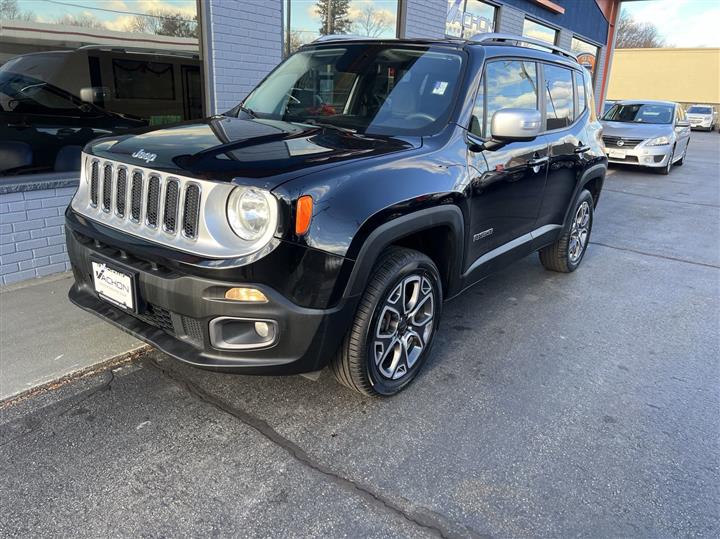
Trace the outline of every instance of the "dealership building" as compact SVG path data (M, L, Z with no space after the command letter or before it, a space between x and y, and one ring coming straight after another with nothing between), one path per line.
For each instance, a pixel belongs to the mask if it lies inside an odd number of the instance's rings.
M50 2L37 14L39 2L11 0L0 14L0 282L5 285L70 269L64 246L63 213L78 183L79 151L89 139L137 126L157 125L196 118L228 110L242 100L262 78L287 55L324 34L350 34L381 38L469 38L479 33L496 32L533 37L571 51L592 72L598 108L605 95L613 52L614 26L621 0L167 0L152 4L163 8L143 12L146 2L131 0L113 4L117 9L96 1Z

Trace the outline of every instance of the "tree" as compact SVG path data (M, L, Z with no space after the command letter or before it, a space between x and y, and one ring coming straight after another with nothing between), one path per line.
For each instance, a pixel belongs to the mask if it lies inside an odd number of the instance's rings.
M322 35L345 34L349 32L352 23L348 15L349 5L350 0L318 0L316 6L316 12L320 15L321 25L318 32Z
M197 18L195 15L191 21L184 14L179 12L175 13L161 10L149 10L146 15L137 15L126 25L125 30L129 32L146 33L168 36L179 37L198 37L197 28Z
M352 26L353 32L359 35L367 36L375 38L381 36L390 26L390 22L384 13L376 11L373 6L369 5L363 9L361 14Z
M36 17L34 13L30 11L23 11L19 9L17 0L0 0L0 19L9 20L13 20L30 21L35 20Z
M289 53L291 54L299 49L303 45L308 41L302 34L301 32L295 31L291 31L289 35Z
M79 14L66 14L56 19L55 23L61 25L91 28L105 28L104 24L99 20L90 14L83 13Z
M657 28L652 23L643 23L636 21L626 12L622 10L617 26L617 33L616 48L657 48L665 46L665 40L661 37Z

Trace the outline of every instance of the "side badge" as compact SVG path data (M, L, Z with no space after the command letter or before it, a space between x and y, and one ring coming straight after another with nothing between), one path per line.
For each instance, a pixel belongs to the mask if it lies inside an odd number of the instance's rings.
M473 235L473 241L474 242L492 235L494 232L494 228L491 228L486 230Z

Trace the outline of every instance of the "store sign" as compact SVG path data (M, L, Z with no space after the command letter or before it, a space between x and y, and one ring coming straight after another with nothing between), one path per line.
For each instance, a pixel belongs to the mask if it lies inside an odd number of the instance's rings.
M466 0L449 0L446 22L446 35L456 37L469 37L475 34L482 33L492 32L494 25L492 20L486 16L471 11L465 8ZM490 7L485 5L482 7Z
M593 54L585 52L586 53L581 53L577 55L578 63L590 71L591 74L594 74L596 62L596 56Z

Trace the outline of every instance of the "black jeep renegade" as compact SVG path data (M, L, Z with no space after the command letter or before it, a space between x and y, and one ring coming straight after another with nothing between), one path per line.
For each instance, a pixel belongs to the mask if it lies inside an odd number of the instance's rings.
M583 260L607 166L594 107L589 74L568 52L518 37L487 33L472 40L364 40L329 36L302 48L281 64L237 107L212 118L99 139L84 148L80 186L66 214L68 248L76 281L70 292L70 300L178 359L200 367L249 374L287 374L317 371L329 364L339 382L368 395L392 395L411 383L427 360L440 319L443 302L512 261L539 250L541 263L552 271L573 272Z

